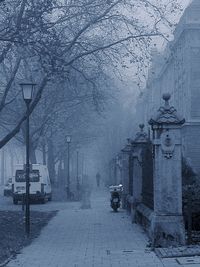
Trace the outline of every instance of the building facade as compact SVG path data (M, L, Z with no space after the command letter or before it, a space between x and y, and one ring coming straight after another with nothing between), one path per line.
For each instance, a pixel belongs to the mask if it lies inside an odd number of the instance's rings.
M143 123L147 124L151 116L163 103L161 102L163 93L171 93L171 102L176 108L181 115L185 118L186 122L182 129L183 156L188 159L196 172L200 173L200 0L194 0L186 9L174 33L174 40L168 44L163 54L157 52L154 48L153 52L152 65L150 69L147 84L142 97L139 101L140 117Z

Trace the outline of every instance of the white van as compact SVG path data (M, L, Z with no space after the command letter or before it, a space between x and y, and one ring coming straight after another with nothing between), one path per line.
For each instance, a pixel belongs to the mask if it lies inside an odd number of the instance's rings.
M51 184L49 177L48 169L46 165L36 164L32 164L31 167L32 165L30 172L30 200L35 200L40 201L44 204L48 199L50 201L52 197L52 193ZM23 199L23 196L25 196L26 190L26 185L25 172L24 165L20 164L16 165L15 165L13 178L12 181L12 187L13 203L16 204Z

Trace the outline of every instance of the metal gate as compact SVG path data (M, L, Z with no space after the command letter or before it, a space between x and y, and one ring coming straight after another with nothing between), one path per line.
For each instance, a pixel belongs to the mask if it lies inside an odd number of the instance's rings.
M142 151L142 203L146 205L148 207L153 210L154 208L153 185L153 160L152 147L153 147L151 142L150 142L146 144L145 145Z

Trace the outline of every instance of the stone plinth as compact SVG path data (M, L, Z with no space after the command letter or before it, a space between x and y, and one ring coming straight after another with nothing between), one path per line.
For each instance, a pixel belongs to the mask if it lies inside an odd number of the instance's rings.
M175 215L168 214L164 214L162 215L155 212L152 215L151 225L149 231L150 236L152 239L152 245L155 247L161 247L159 246L166 247L185 245L185 230L184 226L183 217L182 215L174 214Z

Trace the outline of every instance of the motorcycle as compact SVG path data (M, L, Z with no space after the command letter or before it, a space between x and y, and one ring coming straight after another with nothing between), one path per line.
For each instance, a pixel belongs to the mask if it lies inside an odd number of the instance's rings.
M111 193L111 197L110 201L111 207L116 213L119 207L120 209L121 199L120 197L123 190L123 186L120 184L118 185L113 185L109 187L110 193Z
M115 193L117 194L112 194L111 201L111 208L115 211L113 212L117 212L119 207L120 207L120 198L118 192Z

